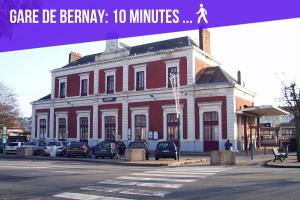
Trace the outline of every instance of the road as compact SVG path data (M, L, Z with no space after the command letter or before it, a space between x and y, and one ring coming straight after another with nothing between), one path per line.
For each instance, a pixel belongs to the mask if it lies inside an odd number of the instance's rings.
M78 162L44 161L6 160L0 159L0 200L13 199L26 199L30 200L49 199L60 200L69 199L100 200L104 199L113 200L136 199L236 199L277 199L299 199L300 193L300 176L299 169L288 169L266 168L258 165L254 166L210 167L212 166L188 166L172 168L168 167L134 167L97 164Z

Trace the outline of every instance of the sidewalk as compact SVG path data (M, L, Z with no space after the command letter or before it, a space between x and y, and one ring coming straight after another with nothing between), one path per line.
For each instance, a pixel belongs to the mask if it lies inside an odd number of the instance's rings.
M300 162L297 162L297 158L296 153L289 153L289 154L288 158L283 161L284 162L277 161L273 162L273 157L274 157L273 155L272 160L269 161L265 163L265 166L269 167L284 168L300 168Z

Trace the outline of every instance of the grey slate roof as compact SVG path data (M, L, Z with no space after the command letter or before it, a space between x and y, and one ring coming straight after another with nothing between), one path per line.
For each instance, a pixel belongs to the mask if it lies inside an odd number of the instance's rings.
M208 67L201 70L196 76L196 84L204 84L223 83L230 83L234 82L237 83L237 80L235 79L221 68L222 67L217 66L215 67Z
M197 46L197 45L192 39L187 36L186 36L184 37L183 37L171 39L146 44L130 47L130 55L136 55L145 53L149 52L153 52L162 50L166 50L175 48L179 48L183 47L192 46L192 45ZM91 63L95 62L95 57L102 54L103 53L98 53L96 54L88 55L81 58L71 63L64 66L63 68L73 67L74 66Z
M50 100L51 98L51 94L47 95L37 100L37 101L41 101Z

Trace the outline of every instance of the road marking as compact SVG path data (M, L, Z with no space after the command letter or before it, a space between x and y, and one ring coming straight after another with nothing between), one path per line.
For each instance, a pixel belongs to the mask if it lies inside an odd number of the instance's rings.
M122 176L115 179L119 179L131 180L144 181L157 181L174 182L178 182L187 183L194 182L197 180L193 179L183 179L167 178L158 178L146 177L142 177L126 176Z
M151 191L138 189L134 189L118 188L113 188L98 186L91 186L87 187L79 188L82 190L95 191L102 192L115 193L117 192L123 194L131 194L135 195L150 196L163 197L169 193L170 192L160 191Z
M156 171L152 170L154 171L146 171L143 173L148 173L163 174L176 174L180 173L180 174L184 173L184 175L195 175L210 174L214 174L220 172L218 171L211 171L195 172L187 172L179 171L181 172L177 171Z
M56 170L49 170L49 172L59 173L63 173L76 174L85 174L87 173L77 172L68 171Z
M175 184L157 183L146 183L131 181L112 180L111 180L107 180L99 182L101 184L122 185L125 186L135 186L150 187L167 188L179 188L183 186L182 184Z
M167 174L167 172L163 173L152 173L146 172L144 173L131 173L131 175L140 176L149 176L160 177L164 177L181 178L204 178L208 177L204 175L213 175L211 174L192 175L178 174Z
M80 200L131 200L129 199L124 198L110 197L104 196L92 195L77 193L63 192L65 193L58 194L53 196L55 197L71 199Z
M31 166L11 166L8 165L4 166L0 166L0 168L5 168L10 169L14 168L12 169L47 169L50 167L45 167Z

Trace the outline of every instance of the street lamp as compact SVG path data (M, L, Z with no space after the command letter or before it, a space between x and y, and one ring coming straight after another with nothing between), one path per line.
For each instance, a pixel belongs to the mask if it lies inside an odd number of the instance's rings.
M180 119L179 102L179 79L178 74L174 74L170 73L170 81L174 98L175 102L176 110L176 114L178 125L177 131L178 139L178 153L177 158L179 162L180 148Z

